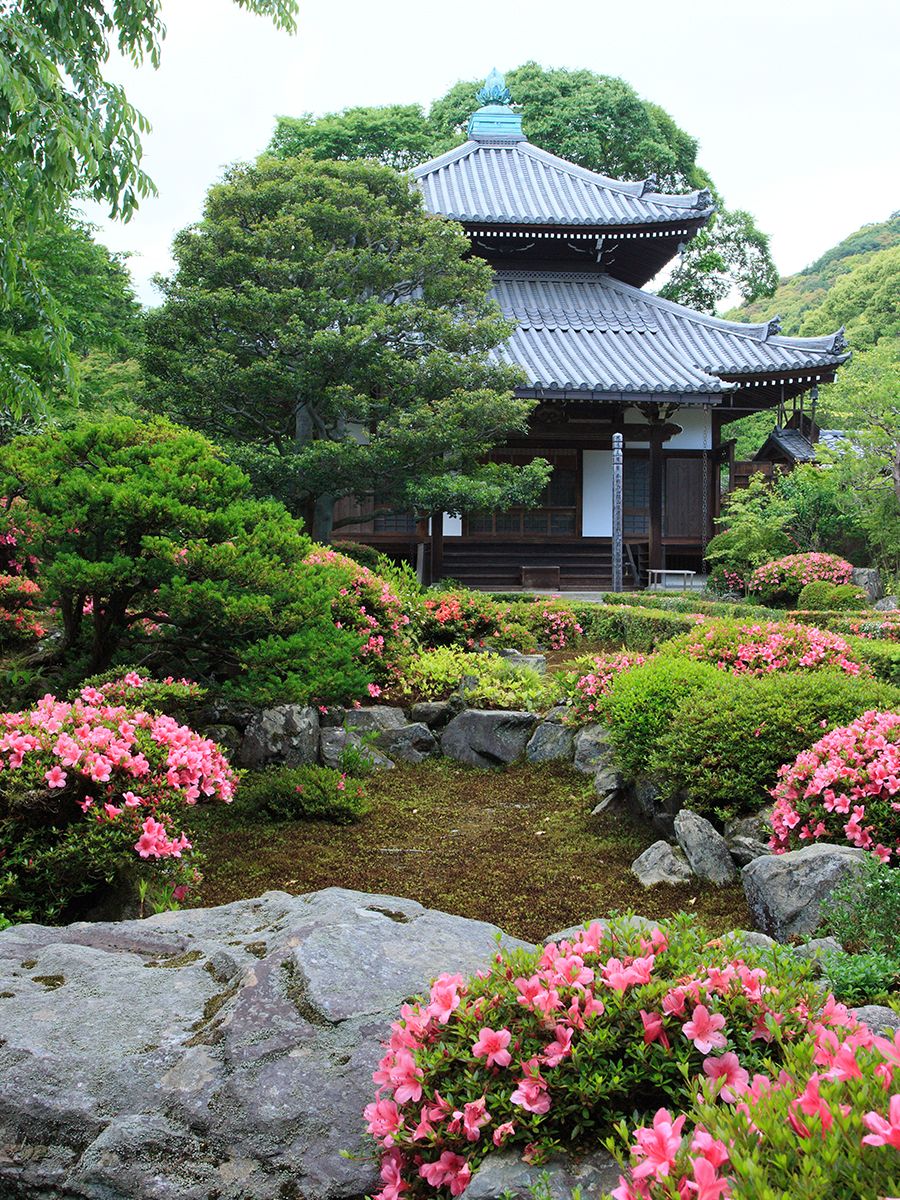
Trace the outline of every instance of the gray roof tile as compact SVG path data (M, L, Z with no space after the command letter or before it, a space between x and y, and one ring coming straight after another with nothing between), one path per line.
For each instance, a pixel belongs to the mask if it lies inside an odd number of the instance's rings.
M461 221L526 225L587 225L595 228L705 220L715 211L709 191L702 190L684 195L668 195L654 192L652 180L629 182L611 179L566 161L525 141L500 141L470 140L444 155L414 169L413 176L421 189L427 210Z
M720 378L835 366L847 358L841 333L819 338L793 338L774 334L772 324L744 324L706 315L652 295L603 274L506 270L497 272L492 293L504 314L518 323L517 331L494 353L502 361L517 364L527 372L528 388L557 391L716 394L730 391L734 385Z

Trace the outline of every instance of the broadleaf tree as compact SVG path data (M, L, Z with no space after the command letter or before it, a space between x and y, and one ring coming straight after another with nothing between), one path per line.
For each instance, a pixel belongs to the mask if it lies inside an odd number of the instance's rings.
M111 214L127 219L154 186L141 168L142 138L149 128L148 122L129 102L123 88L105 77L104 70L113 46L136 64L146 60L158 66L164 31L160 0L0 0L0 312L25 305L38 316L44 347L40 373L52 373L66 383L69 378L70 336L56 296L29 258L30 240L64 212L75 193L108 204ZM41 408L44 396L31 357L18 358L9 347L0 345L0 403L16 410ZM293 30L298 0L235 0L241 7L268 16L285 29Z
M506 80L531 142L588 169L616 178L637 179L656 174L661 190L711 189L720 210L692 241L661 292L668 298L710 311L734 289L747 301L771 294L778 282L767 239L747 212L726 209L709 176L697 163L698 143L659 105L643 100L625 80L584 70L546 69L531 61L506 73ZM465 141L467 121L475 106L475 93L482 81L459 81L426 112L415 106L358 107L320 117L279 118L269 150L281 158L307 152L315 157L372 158L405 168L425 161Z
M519 371L493 360L488 353L512 332L488 296L492 275L486 263L468 256L468 241L457 224L428 214L402 174L373 162L266 158L253 165L236 166L209 192L202 220L174 240L175 274L159 283L165 301L146 318L144 363L149 403L220 441L255 479L258 487L280 498L324 540L330 536L334 501L350 495L371 511L455 512L533 502L549 476L543 459L523 467L483 462L491 448L524 430L534 402L513 395Z

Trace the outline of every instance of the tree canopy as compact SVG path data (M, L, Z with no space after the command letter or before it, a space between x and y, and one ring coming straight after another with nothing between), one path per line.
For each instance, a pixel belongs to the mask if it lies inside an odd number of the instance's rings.
M503 507L533 499L547 479L543 461L521 469L478 461L507 436L525 430L532 402L511 395L519 373L490 359L487 353L511 332L488 297L492 274L486 263L468 256L468 241L456 225L425 213L420 199L401 174L372 162L268 158L232 169L209 193L202 221L175 238L175 275L159 282L165 302L147 316L145 363L150 403L222 441L262 485L314 523L317 538L328 538L333 500L346 495L393 510L444 511Z
M715 193L713 182L697 163L697 142L661 107L642 99L626 81L585 70L546 69L531 61L507 73L506 78L530 140L541 147L579 165L613 177L637 179L656 173L661 188L674 191L708 187ZM307 152L318 158L372 158L402 168L418 164L464 141L480 81L460 81L432 105L428 115L418 106L355 108L322 116L280 117L269 150L280 158ZM771 293L777 279L766 239L747 212L726 210L718 196L720 211L692 242L662 292L669 298L711 311L735 286L748 301Z
M165 29L161 16L161 0L116 0L113 5L94 0L0 0L0 312L25 306L39 325L45 351L36 377L32 355L17 358L8 345L0 344L0 402L11 408L39 408L43 402L42 382L49 373L67 379L71 338L57 295L30 258L30 241L64 212L75 193L109 204L111 215L128 218L142 198L154 189L141 167L141 139L150 126L128 101L123 89L103 76L112 45L137 64L145 59L158 66ZM293 28L297 0L235 0L242 7L268 16L285 29Z

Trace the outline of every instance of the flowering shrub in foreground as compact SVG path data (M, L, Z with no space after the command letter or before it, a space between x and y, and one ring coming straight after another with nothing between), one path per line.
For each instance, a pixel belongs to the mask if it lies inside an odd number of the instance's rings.
M93 892L101 882L133 874L139 863L161 864L178 900L194 876L186 861L193 845L179 824L185 807L207 799L232 800L237 779L217 746L167 715L150 713L136 706L113 703L98 689L87 686L73 703L60 701L48 694L30 711L0 714L0 866L8 873L0 878L0 907L7 915L50 919L63 913L74 898ZM123 679L122 686L139 691L143 677L132 673ZM111 683L105 687L114 695L117 685Z
M884 863L900 856L900 713L869 711L850 724L827 733L812 748L799 754L794 762L780 767L778 781L771 794L777 799L772 818L773 834L769 845L778 854L812 841L848 842L855 847L872 850Z
M630 1168L611 1195L617 1200L773 1200L776 1196L810 1200L879 1200L900 1194L900 1033L892 1039L876 1036L853 1020L842 1005L831 1004L828 1022L814 1024L811 1036L793 1045L781 1045L782 1055L766 1064L766 1072L730 1080L712 1077L688 1113L673 1117L667 1109L658 1109L651 1123L635 1129Z
M708 623L698 628L696 634L679 641L676 645L693 660L710 663L719 669L736 674L762 675L776 671L804 670L833 667L852 675L863 673L864 668L854 660L848 643L839 635L807 625L776 622L736 625L726 621Z
M807 553L791 555L768 562L754 571L747 582L747 590L750 595L758 596L763 603L789 603L796 600L803 588L808 584L821 581L837 585L851 582L853 567L849 562L837 556L823 553Z
M622 652L594 656L590 661L590 669L576 676L570 676L574 681L570 696L570 707L565 719L567 724L581 724L599 720L606 712L603 699L610 694L613 681L619 674L644 664L647 660L642 655Z
M398 658L409 652L412 643L407 630L410 619L399 596L393 591L389 583L349 557L334 550L317 546L304 560L308 565L325 564L338 567L347 573L348 582L340 587L332 603L336 627L353 629L363 638L359 656L374 675L378 684L398 679Z
M426 999L402 1007L374 1079L377 1095L364 1112L368 1130L381 1147L382 1200L463 1192L480 1160L497 1146L519 1146L531 1162L540 1161L558 1145L586 1146L633 1110L651 1111L666 1103L688 1104L699 1076L720 1079L724 1088L739 1087L786 1043L807 1033L816 1000L804 968L747 951L745 957L732 957L720 942L709 943L688 917L680 917L664 930L640 928L627 918L605 925L597 922L568 942L550 943L540 951L498 952L490 966L467 981L460 975L440 975Z

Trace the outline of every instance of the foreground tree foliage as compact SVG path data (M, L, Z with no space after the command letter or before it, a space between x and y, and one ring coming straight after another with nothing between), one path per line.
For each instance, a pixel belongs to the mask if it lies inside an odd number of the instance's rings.
M330 600L350 578L337 567L303 564L312 544L280 503L252 499L249 479L202 436L161 420L145 423L123 418L20 439L0 450L0 475L5 496L20 499L15 513L27 512L30 548L45 595L58 606L62 628L55 664L74 678L105 669L119 656L221 685L225 692L266 701L350 697L362 692L370 676L357 664L360 635L334 626Z
M0 314L24 306L33 312L42 332L45 350L37 377L31 356L15 354L16 347L0 341L0 401L16 410L42 408L42 374L51 373L65 385L69 375L70 332L53 285L31 260L28 244L62 213L75 193L109 204L111 214L127 219L154 186L141 168L141 138L150 126L128 101L123 89L102 74L113 45L136 65L146 59L158 66L164 32L160 0L118 0L112 5L93 0L0 0ZM297 0L235 0L243 8L269 16L282 28L293 29Z
M531 142L585 168L617 178L639 179L655 173L661 189L674 191L708 187L716 194L711 179L696 163L697 143L660 106L644 101L626 81L585 70L546 69L531 61L505 74ZM401 169L419 164L463 142L480 80L458 82L425 113L416 106L359 107L322 116L280 117L269 150L281 158L308 152L317 158L373 158ZM707 227L690 242L683 260L661 292L668 298L710 311L735 287L747 302L771 294L778 280L765 235L760 232L748 212L725 209L719 196L720 210Z
M231 170L224 182L211 189L202 221L175 239L176 274L160 282L165 302L147 318L145 363L150 403L228 444L259 484L312 522L318 540L328 540L334 499L347 495L391 510L448 511L501 508L531 500L546 482L544 460L521 469L478 462L495 444L524 431L533 402L512 397L517 372L492 362L487 353L511 332L487 296L492 275L486 263L468 258L468 241L455 224L428 215L402 175L374 163L267 159Z

